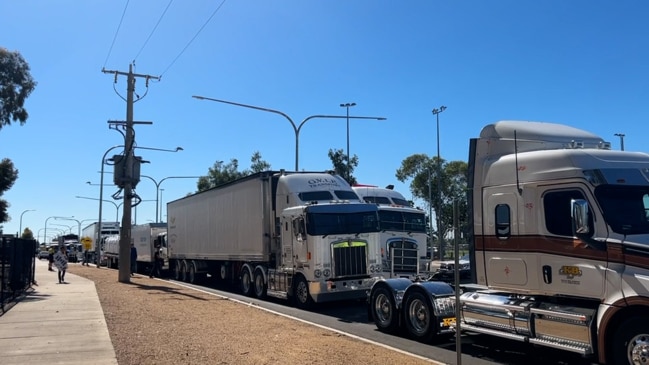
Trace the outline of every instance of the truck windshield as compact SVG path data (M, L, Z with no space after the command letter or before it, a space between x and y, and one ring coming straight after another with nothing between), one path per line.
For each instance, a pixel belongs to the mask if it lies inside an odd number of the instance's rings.
M595 190L595 195L602 208L604 217L606 221L614 232L627 235L632 234L644 234L649 233L649 186L607 185L600 185Z
M306 229L308 235L356 234L360 233L375 232L379 231L379 226L376 211L364 211L366 212L314 213L306 213L307 222Z
M379 210L380 226L381 230L389 231L410 232L426 232L426 223L424 214L391 210Z

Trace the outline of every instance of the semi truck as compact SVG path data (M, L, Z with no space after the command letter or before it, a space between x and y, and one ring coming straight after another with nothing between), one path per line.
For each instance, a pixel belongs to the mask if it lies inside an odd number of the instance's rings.
M259 172L225 184L172 201L167 203L169 264L173 277L177 280L192 282L208 275L218 281L237 284L243 294L260 298L269 296L287 299L299 308L307 308L316 303L349 299L364 299L381 269L380 249L370 238L370 234L379 230L377 205L363 203L343 178L330 172L289 172L281 170Z
M431 280L413 281L401 278L380 280L372 288L368 297L368 311L379 330L387 332L402 330L414 339L426 342L437 336L448 336L456 331L468 331L577 353L603 364L639 364L648 362L649 349L649 153L611 150L610 143L590 132L557 123L513 121L500 121L483 127L479 137L470 139L468 171L468 217L471 228L469 258L472 283L458 286Z
M161 269L168 269L166 237L167 227L167 223L147 223L145 224L135 225L131 227L131 241L136 249L137 253L136 264L137 269L136 272L142 273L149 272L154 262L155 252L157 250L159 254L159 259L162 264ZM109 268L119 268L119 258L120 242L121 236L118 234L105 237L104 242L104 254Z
M427 265L427 244L428 236L426 230L426 217L424 211L412 207L402 194L394 190L391 185L385 188L368 185L354 185L353 189L365 202L378 205L379 214L380 232L371 234L381 248L382 274L387 277L400 277L416 279Z
M101 230L98 222L94 222L83 228L81 241L90 240L91 244L91 247L89 251L93 256L100 255L99 259L102 264L105 264L105 257L102 257L104 252L103 243L104 238L111 235L119 235L120 231L120 226L119 222L103 222L101 225Z

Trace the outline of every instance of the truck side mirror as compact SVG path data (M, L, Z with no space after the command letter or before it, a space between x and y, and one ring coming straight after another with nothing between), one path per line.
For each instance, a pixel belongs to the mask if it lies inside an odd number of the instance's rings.
M572 230L574 236L582 240L590 236L590 229L588 216L589 214L589 210L588 203L583 199L572 199L571 202Z

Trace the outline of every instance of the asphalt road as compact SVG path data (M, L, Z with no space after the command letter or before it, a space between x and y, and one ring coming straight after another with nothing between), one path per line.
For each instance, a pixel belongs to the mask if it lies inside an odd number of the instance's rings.
M455 338L445 339L435 343L420 343L409 339L405 336L385 334L377 330L374 324L368 317L366 303L361 301L350 301L318 305L313 310L305 311L292 307L286 301L272 298L262 300L243 296L225 288L217 288L209 286L194 285L178 282L181 284L210 292L254 305L303 320L344 332L421 356L449 364L457 364L457 359ZM572 353L545 347L540 347L495 337L478 334L463 334L461 340L462 364L480 365L484 364L531 365L589 365L597 363Z

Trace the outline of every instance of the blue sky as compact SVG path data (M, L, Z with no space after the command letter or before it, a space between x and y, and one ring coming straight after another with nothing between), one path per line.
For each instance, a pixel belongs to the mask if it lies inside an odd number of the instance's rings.
M142 165L142 173L158 181L169 176L203 176L215 162L238 158L241 170L249 167L252 154L257 150L273 169L295 169L295 132L287 119L276 114L192 98L193 94L278 110L288 115L297 124L313 114L346 115L340 103L355 102L350 115L386 117L386 121L350 120L350 154L360 158L355 174L360 184L393 185L410 199L409 182L399 183L394 176L403 159L415 153L437 154L436 122L431 110L445 104L449 108L440 115L440 152L445 160L468 160L468 139L477 136L484 125L504 118L562 123L595 132L620 149L619 133L625 133L625 150L647 151L642 137L648 128L649 3L645 1L550 0L540 1L501 0L487 1L290 0L278 1L125 1L29 0L0 2L0 46L23 54L38 85L25 104L30 116L24 127L17 124L0 129L0 157L9 157L19 171L19 179L3 197L10 202L11 221L3 224L5 233L17 233L21 222L42 237L47 220L49 236L55 229L76 230L77 222L47 218L55 216L73 216L85 226L98 217L98 201L74 197L99 198L99 181L102 155L112 146L124 144L122 135L108 128L108 120L126 120L126 78L103 73L101 68L126 72L133 61L136 73L162 77L159 81L137 80L134 119L154 124L136 126L137 146L167 149L184 148L178 154L138 149L138 154L152 163ZM346 149L346 123L344 119L310 119L299 132L299 169L313 171L331 169L328 149ZM136 189L143 201L133 214L139 224L155 220L156 184L144 177ZM162 184L161 208L168 201L196 190L196 179L166 179ZM116 217L116 204L104 202L103 218ZM112 175L105 175L104 200L118 190L110 184Z

